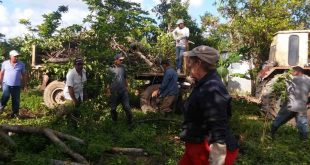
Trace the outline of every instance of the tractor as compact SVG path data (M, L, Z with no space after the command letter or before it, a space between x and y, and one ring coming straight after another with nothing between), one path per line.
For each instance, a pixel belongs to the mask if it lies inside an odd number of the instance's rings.
M306 75L310 76L310 51L309 47L310 43L310 30L290 30L288 31L280 31L275 34L272 42L270 47L269 58L265 63L262 69L258 74L256 92L256 98L260 100L262 105L262 110L266 113L269 118L274 119L280 109L282 102L282 100L273 96L273 87L277 80L279 76L287 71L294 66L299 66L303 68ZM290 121L289 124L294 124L294 121ZM310 116L309 110L307 115Z

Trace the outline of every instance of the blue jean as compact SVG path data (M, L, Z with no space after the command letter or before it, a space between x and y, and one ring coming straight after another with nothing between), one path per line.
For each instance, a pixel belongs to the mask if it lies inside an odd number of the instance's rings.
M299 132L302 137L307 137L308 135L308 124L307 113L301 113L297 112L289 111L286 106L283 106L278 113L274 121L272 122L271 133L274 134L279 127L287 122L295 116L296 126Z
M126 114L128 124L132 122L132 115L131 108L129 104L129 100L128 91L116 91L111 93L110 101L111 111L112 120L115 121L117 120L117 113L116 109L119 104L121 103L124 110Z
M20 86L10 86L4 83L3 83L2 87L3 89L3 93L1 99L1 104L4 108L6 106L8 101L9 101L10 95L12 98L12 110L14 114L18 114L19 113L20 101Z
M176 49L176 68L178 69L182 69L183 56L183 52L184 53L186 48L182 46L177 46Z

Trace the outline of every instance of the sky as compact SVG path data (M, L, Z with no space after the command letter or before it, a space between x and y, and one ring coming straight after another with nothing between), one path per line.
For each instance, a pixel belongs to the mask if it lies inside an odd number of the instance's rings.
M83 25L83 20L89 13L87 6L82 0L2 0L2 3L0 5L0 33L5 35L7 39L23 35L27 30L24 26L19 24L19 19L29 19L33 26L35 26L43 22L42 15L57 10L58 6L64 5L69 7L69 11L62 16L61 27L65 27L74 24L78 24ZM189 13L196 21L199 25L200 21L200 17L207 11L215 15L218 15L216 8L213 4L215 0L190 0ZM141 4L142 9L149 11L151 17L155 18L155 13L152 13L151 10L154 6L160 2L160 0L126 0L129 1L136 2Z

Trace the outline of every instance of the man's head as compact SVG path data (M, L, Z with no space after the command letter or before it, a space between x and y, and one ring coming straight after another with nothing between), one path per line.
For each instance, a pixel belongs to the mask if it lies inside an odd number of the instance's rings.
M76 67L77 72L81 72L83 69L83 67L84 63L82 58L76 58L74 61L75 69Z
M19 56L20 55L18 51L14 50L11 50L9 53L11 62L16 63L17 61L17 56Z
M120 54L116 54L114 57L114 64L118 65L122 64L122 63L124 59L125 58L121 55L123 54L118 53Z
M163 59L161 62L161 66L162 66L165 71L169 65L170 67L170 61L167 59Z
M219 54L217 50L211 47L203 45L196 47L190 51L184 52L184 56L188 56L189 57L187 65L190 71L190 76L195 79L198 80L202 78L205 74L212 70L215 70L219 59Z
M184 28L185 27L184 20L183 19L179 19L176 24L177 24L180 29Z
M304 69L299 66L295 66L294 68L293 66L293 71L292 75L295 76L299 76L303 75L304 70L302 70Z

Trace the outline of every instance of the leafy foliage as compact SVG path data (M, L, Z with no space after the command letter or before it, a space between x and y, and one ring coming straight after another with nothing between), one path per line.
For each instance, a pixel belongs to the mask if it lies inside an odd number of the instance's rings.
M255 60L256 67L259 67L268 57L269 47L274 33L281 30L296 29L304 29L309 27L309 22L305 24L304 17L309 18L309 12L303 12L309 10L309 2L306 0L297 1L283 0L268 1L254 0L247 1L241 0L218 0L219 10L221 13L228 21L226 30L228 31L231 37L232 44L231 45L231 49L237 49L244 48L248 50L242 54L248 58L256 59Z
M287 89L288 81L291 81L292 79L291 75L291 71L287 72L282 74L283 75L278 76L276 81L272 88L273 92L273 95L280 98L282 102L288 98L288 93Z

